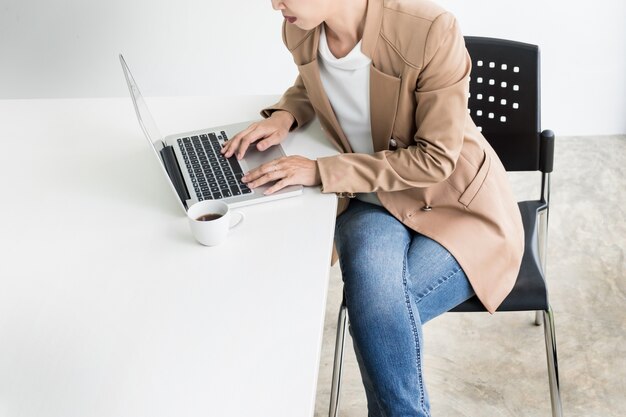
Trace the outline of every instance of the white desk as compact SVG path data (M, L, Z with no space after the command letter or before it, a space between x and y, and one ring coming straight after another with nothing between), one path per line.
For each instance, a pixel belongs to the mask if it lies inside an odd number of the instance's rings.
M0 191L0 417L107 417L174 416L309 417L313 415L336 205L335 195L321 195L316 188L307 188L300 197L243 208L247 220L220 246L210 249L194 242L186 222L141 133L129 98L117 99L0 101ZM163 134L258 118L258 110L276 100L274 96L213 99L200 98L147 100ZM286 153L316 157L335 153L315 123L285 142Z

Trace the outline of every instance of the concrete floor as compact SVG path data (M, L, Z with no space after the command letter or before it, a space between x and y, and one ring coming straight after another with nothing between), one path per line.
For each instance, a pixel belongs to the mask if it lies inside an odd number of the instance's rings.
M557 138L552 186L547 274L551 303L554 310L564 417L624 417L626 411L626 136ZM513 417L551 416L543 328L532 325L534 313L501 313L491 316L486 313L448 313L425 325L425 379L430 393L433 417ZM340 270L336 265L332 270L317 396L315 417L328 416L328 409L337 315L342 290ZM345 417L363 417L367 415L365 398L350 338L348 336L340 416ZM511 182L519 200L538 198L540 190L540 173L511 173Z

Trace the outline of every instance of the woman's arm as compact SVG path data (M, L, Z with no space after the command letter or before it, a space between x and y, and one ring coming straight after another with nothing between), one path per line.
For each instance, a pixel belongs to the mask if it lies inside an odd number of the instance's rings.
M299 74L294 84L294 85L286 90L279 102L267 108L263 109L260 113L262 117L267 118L271 116L274 111L283 110L288 112L296 119L289 130L292 131L304 125L314 118L315 114L312 105L310 104L307 92L300 75Z

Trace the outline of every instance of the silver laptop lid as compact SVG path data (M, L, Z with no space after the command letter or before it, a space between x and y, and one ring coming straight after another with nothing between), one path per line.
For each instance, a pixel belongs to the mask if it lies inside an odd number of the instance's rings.
M161 157L160 152L165 146L162 136L157 127L134 79L130 71L122 54L119 54L120 61L123 69L129 90L140 125L156 156L159 161L162 171L166 176L170 185L176 196L176 199L184 211L188 210L179 196L173 183L167 172L165 165Z
M152 117L136 83L130 71L122 54L120 54L119 57L133 102L139 122L146 137L159 152L164 146L163 137L159 131Z

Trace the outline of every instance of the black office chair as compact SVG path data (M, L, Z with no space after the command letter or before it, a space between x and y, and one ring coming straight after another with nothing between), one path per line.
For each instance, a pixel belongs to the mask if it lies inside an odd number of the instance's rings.
M469 107L472 118L499 156L507 171L542 171L541 194L538 200L518 202L525 230L525 249L519 274L513 290L500 306L497 311L536 311L535 324L540 325L540 316L543 315L552 411L553 417L562 417L553 311L549 304L545 278L546 264L547 232L550 190L550 174L553 170L554 134L549 130L540 131L540 78L539 51L538 46L499 39L476 37L465 37L466 45L472 59L473 66L470 81ZM347 323L347 311L344 297L339 313L329 413L330 417L338 417L339 399ZM469 312L486 311L476 296L450 311L456 312Z

